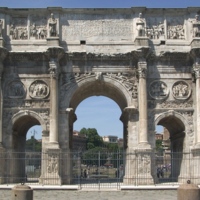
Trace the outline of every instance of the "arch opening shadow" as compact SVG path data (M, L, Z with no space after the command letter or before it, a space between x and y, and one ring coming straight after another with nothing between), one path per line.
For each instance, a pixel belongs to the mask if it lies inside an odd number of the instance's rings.
M26 152L26 137L28 130L32 127L36 125L41 125L39 121L34 117L30 115L24 115L26 116L21 116L15 120L14 121L13 125L12 144L12 155L10 161L9 159L10 165L10 166L12 166L11 174L12 180L10 180L11 182L16 183L23 183L28 181L28 178L30 178L30 174L34 174L36 167L36 161L38 166L41 166L41 152L39 152L37 156L35 152ZM32 160L31 164L29 161ZM40 158L37 157L39 156Z
M164 149L164 156L168 157L168 160L170 157L171 164L170 162L169 167L171 172L167 180L162 180L165 181L170 181L174 182L178 181L178 178L181 172L181 166L183 158L184 143L185 135L185 126L183 122L178 118L176 116L172 115L173 116L167 116L161 119L160 120L157 124L158 125L162 125L164 128L165 126L164 131L168 132L169 135L168 140L165 138L167 140L162 142L165 143L165 142L169 144L169 148Z

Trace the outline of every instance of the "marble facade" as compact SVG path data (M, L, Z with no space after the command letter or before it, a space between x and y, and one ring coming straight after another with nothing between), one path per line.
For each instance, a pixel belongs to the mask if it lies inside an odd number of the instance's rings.
M145 156L147 163L142 162L138 169L134 169L134 154L128 155L125 170L132 169L125 175L124 182L131 185L134 181L136 172L142 177L148 177L148 184L154 183L156 179L154 169L154 164L150 156L155 148L155 125L163 125L169 130L173 152L191 152L191 156L197 158L195 163L190 163L188 167L195 168L194 177L200 177L200 171L194 166L200 166L200 96L199 92L200 84L200 8L168 9L131 8L117 9L66 9L57 7L44 9L18 9L0 8L0 73L1 77L0 88L0 152L24 152L26 134L29 128L35 125L42 125L42 149L46 154L41 167L42 171L40 180L41 184L69 184L72 178L71 173L70 154L73 130L73 124L77 118L75 112L77 107L85 98L95 95L101 95L109 97L118 104L122 112L121 118L124 128L124 146L127 152L138 152L142 161ZM12 171L10 176L18 177L23 176L19 163L10 160L11 164L16 166L16 170ZM177 178L188 175L184 167L178 164ZM5 169L5 159L0 168L0 182L4 183ZM64 156L63 162L60 161L59 155ZM194 180L200 184L199 180Z

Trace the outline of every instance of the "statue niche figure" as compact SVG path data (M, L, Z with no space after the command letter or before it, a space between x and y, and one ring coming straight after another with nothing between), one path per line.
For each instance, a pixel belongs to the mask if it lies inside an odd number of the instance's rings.
M57 32L56 28L57 24L57 20L55 18L53 13L51 13L51 18L49 20L49 25L48 23L49 27L49 36L52 37L56 37L57 36Z
M145 20L146 19L142 18L142 13L139 13L139 18L137 18L136 24L137 36L141 37L145 36Z
M200 26L199 15L195 15L195 19L193 21L193 37L200 37Z

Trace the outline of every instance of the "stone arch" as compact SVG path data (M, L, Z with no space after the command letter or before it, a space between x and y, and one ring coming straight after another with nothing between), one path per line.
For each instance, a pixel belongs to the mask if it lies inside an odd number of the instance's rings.
M163 125L163 123L165 124L170 123L169 121L175 119L174 124L179 125L175 127L171 125L171 127L166 127L169 131L176 128L177 132L185 132L185 139L184 141L186 146L184 147L186 148L188 147L187 142L191 142L192 138L188 138L193 136L193 134L191 134L192 131L189 124L188 123L187 119L184 116L177 112L173 110L169 110L169 111L162 113L157 116L155 120L155 126L158 125ZM168 118L168 120L170 116L172 118L166 122L163 121Z
M169 131L171 144L170 149L165 152L165 155L169 154L170 155L171 165L171 176L170 174L171 181L176 181L179 179L183 178L183 176L186 172L184 170L184 166L188 165L188 159L186 159L187 154L189 149L189 145L188 144L191 139L191 135L187 134L192 131L191 130L186 118L181 114L173 110L168 111L160 114L156 117L155 121L155 125L163 125Z
M12 175L12 179L9 181L14 182L23 182L26 177L25 164L26 166L25 159L24 159L26 155L25 153L26 139L26 134L30 127L34 126L35 125L41 125L43 131L47 131L47 127L45 122L37 112L27 110L23 110L18 112L12 116L11 122L10 122L12 126L12 134L9 136L11 137L10 146L12 150L11 159L7 161L10 166L15 166L11 171Z
M66 93L62 101L66 101L60 104L64 105L62 107L68 108L69 107L73 108L75 110L81 101L90 96L101 96L99 95L105 96L112 99L113 100L118 104L121 110L130 105L132 105L132 99L131 92L119 81L118 81L111 77L105 77L104 76L102 80L96 80L95 76L89 76L78 82L71 84L69 89Z
M30 117L33 119L35 119L35 125L41 125L42 127L42 129L45 133L47 130L47 125L46 123L39 114L33 111L27 110L22 110L24 111L19 111L19 112L13 115L12 120L13 130L13 132L15 128L17 128L16 124L19 123L20 123L20 119ZM24 121L23 123L25 123Z

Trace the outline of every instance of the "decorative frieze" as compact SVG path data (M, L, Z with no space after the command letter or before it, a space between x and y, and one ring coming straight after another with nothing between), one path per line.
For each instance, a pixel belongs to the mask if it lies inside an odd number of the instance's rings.
M106 73L100 72L76 73L68 73L62 76L62 93L70 88L71 84L80 82L81 81L88 78L94 78L97 80L102 80L105 78L103 77L109 78L121 83L132 95L133 99L137 98L138 91L137 90L138 84L137 82L136 71L132 71L131 73Z
M155 101L149 100L148 103L148 108L151 109L156 109L154 108L159 109L193 109L193 101L184 101L184 102L177 100L163 101L159 101L153 100Z
M49 106L49 100L29 100L19 99L15 99L13 102L13 99L4 99L4 108L48 108Z

